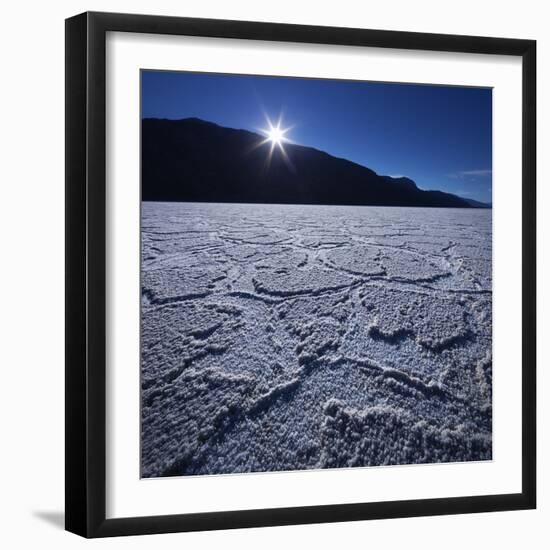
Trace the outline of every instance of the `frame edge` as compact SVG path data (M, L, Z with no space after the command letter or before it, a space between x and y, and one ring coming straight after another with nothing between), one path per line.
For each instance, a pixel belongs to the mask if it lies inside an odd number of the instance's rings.
M65 21L65 471L65 529L81 536L86 536L88 527L87 454L86 434L87 430L87 375L86 352L87 331L86 318L86 282L87 276L86 253L86 190L87 168L86 155L87 65L87 14L80 14Z
M536 41L528 40L522 56L522 207L522 380L522 489L531 509L536 508L537 449L536 440L536 343L537 339L536 330L536 214L536 139L537 135L536 118Z

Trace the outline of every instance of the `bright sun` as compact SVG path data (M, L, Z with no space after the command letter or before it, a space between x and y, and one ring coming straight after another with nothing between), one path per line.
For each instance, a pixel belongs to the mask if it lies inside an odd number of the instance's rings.
M292 126L288 127L282 127L282 117L280 117L276 124L272 123L269 117L266 115L267 128L259 129L259 130L265 137L264 141L258 142L257 146L260 146L264 144L270 144L270 146L266 161L266 165L268 168L276 149L278 150L286 164L292 168L292 164L285 149L285 144L293 142L285 136L291 130Z
M276 127L272 127L268 130L266 132L268 138L272 143L276 145L280 145L284 138L284 134L287 130L283 130L278 126Z
M271 153L277 146L284 155L284 148L283 144L291 141L286 137L287 132L291 129L290 127L282 128L282 121L281 117L276 124L273 124L270 119L266 115L266 119L268 127L261 130L261 132L267 137L262 143L271 143Z

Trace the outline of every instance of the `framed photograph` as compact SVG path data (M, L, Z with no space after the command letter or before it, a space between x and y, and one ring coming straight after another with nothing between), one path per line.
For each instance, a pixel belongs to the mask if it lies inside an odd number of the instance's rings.
M66 529L92 537L527 509L535 508L535 136L536 44L528 40L87 12L66 20Z

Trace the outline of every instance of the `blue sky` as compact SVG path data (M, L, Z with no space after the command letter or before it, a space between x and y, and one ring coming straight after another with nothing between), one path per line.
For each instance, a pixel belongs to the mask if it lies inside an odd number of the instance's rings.
M348 159L373 169L379 174L411 177L422 189L438 189L481 201L492 202L492 90L485 88L460 87L333 80L176 72L142 71L142 116L175 119L196 117L229 127L258 131L266 126L266 114L274 123L282 116L282 127L292 127L285 136L296 143L317 148L335 156Z

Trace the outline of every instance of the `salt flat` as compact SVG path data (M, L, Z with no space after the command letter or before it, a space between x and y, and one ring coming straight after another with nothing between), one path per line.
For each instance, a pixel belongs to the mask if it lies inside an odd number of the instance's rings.
M142 210L142 475L146 477L481 460L492 458L491 210L143 202Z

